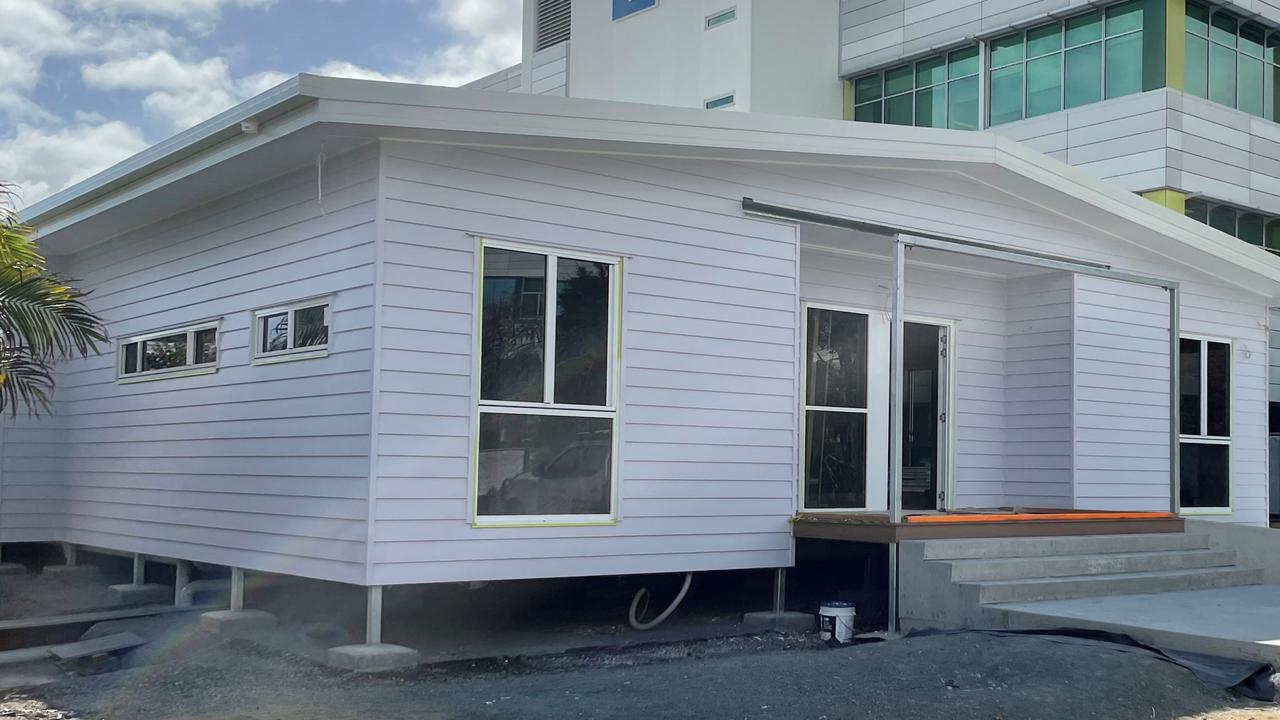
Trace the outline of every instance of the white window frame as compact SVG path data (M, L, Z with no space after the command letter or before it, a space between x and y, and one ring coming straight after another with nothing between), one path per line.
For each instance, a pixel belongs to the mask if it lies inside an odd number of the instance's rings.
M704 100L704 109L709 110L726 110L736 106L736 92L730 92L711 97ZM722 105L712 107L711 104L725 100L730 101Z
M154 380L201 375L215 373L218 369L222 354L221 341L222 335L220 319L193 324L119 338L117 342L116 355L117 384L126 384ZM140 369L143 358L143 346L144 341L184 334L187 338L186 364L181 366L129 373L125 373L126 348L130 345L138 344L137 361ZM215 361L198 364L194 363L196 333L211 329L215 330Z
M536 527L612 525L620 519L619 435L620 423L618 404L621 363L621 290L623 258L565 248L511 241L485 236L474 236L476 241L475 337L472 368L474 407L472 422L472 471L469 485L471 518L473 527ZM479 490L480 417L487 412L491 414L513 414L603 418L611 419L610 480L610 511L604 514L512 515L482 515L478 512ZM480 396L483 325L483 259L487 247L541 255L546 259L547 276L544 299L545 319L543 402L484 400ZM555 271L560 257L606 264L611 267L608 302L608 348L609 366L606 371L606 405L585 405L554 402L555 314Z
M281 305L253 310L251 318L252 363L257 365L325 357L329 354L329 350L333 335L332 309L333 305L332 296L320 296ZM327 341L323 344L300 347L293 347L296 325L294 316L297 311L318 307L323 305L325 322L327 330ZM288 313L288 333L287 340L289 347L283 350L269 351L262 350L265 337L262 322L262 318Z
M1233 514L1234 494L1233 471L1236 459L1233 447L1234 415L1236 405L1234 375L1235 350L1233 340L1229 338L1185 333L1180 333L1179 339L1200 342L1199 402L1201 434L1185 434L1180 427L1179 444L1223 445L1228 448L1228 463L1226 476L1228 505L1223 507L1180 507L1180 515L1229 515ZM1207 345L1211 342L1227 345L1228 351L1227 381L1228 385L1228 436L1207 435L1208 423L1208 360ZM1177 412L1181 412L1181 400L1179 396Z
M708 15L704 19L704 31L710 31L731 24L737 20L737 6L733 5Z

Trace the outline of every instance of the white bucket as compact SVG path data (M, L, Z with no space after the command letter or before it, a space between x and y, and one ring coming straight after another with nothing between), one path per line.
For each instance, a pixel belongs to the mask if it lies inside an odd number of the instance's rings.
M834 640L839 643L848 643L852 638L856 610L854 602L840 601L827 601L821 603L818 615L820 638L825 641Z

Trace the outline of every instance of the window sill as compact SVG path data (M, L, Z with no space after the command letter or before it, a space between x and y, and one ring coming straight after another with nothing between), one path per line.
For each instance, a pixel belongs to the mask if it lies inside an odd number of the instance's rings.
M1229 516L1233 514L1232 508L1183 508L1179 510L1179 516Z
M213 374L219 370L217 366L183 369L178 369L171 371L155 371L150 374L140 374L117 377L117 384L131 384L154 381Z
M490 517L475 517L472 522L473 528L524 528L547 527L578 527L609 526L618 525L618 518L611 516L549 516L545 517L531 516L494 516Z
M282 353L277 355L271 355L257 356L252 359L251 364L256 365L266 365L287 362L327 357L329 353L328 347L320 349Z

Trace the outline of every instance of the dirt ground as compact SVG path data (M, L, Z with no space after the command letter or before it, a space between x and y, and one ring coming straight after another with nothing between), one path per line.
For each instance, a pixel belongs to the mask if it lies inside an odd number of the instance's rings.
M1188 718L1203 720L1280 720L1280 706L1258 704L1203 685L1185 670L1158 660L1096 647L1063 645L1032 637L995 637L975 634L923 637L827 650L808 635L796 637L771 634L535 658L436 665L402 673L361 676L330 670L298 657L249 643L189 633L154 642L146 661L113 673L87 677L66 676L48 685L13 693L0 700L0 717L30 720L162 719L191 720L378 719L531 718L853 718L1042 719L1046 720Z

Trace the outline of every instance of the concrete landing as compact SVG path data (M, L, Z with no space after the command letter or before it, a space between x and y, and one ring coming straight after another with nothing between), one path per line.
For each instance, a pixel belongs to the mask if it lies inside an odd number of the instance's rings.
M1251 585L1200 590L995 604L987 605L985 609L1003 614L1009 627L1016 629L1047 628L1068 626L1125 633L1141 641L1162 647L1261 661L1280 668L1280 585Z

